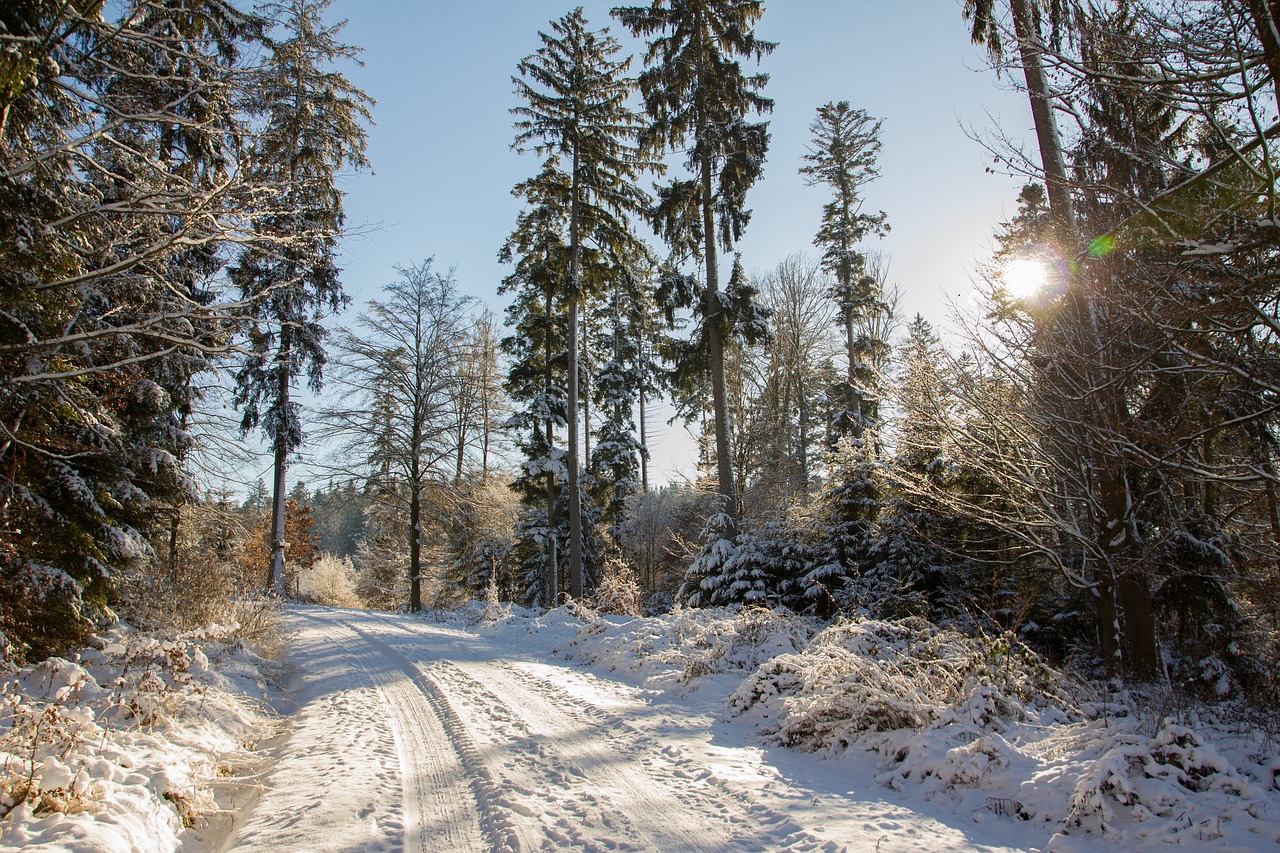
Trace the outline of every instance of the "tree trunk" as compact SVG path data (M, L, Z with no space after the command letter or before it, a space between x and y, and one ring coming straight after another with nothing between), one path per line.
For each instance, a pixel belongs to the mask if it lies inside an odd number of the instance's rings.
M553 471L548 470L546 477L547 518L548 534L548 607L553 608L558 605L559 587L555 499L555 476ZM549 406L552 383L552 294L549 288L545 295L547 330L545 358L544 388ZM545 426L545 434L549 464L551 462L554 443L554 422L549 413Z
M181 521L182 503L174 504L170 522L168 552L168 572L171 580L176 580L178 576L177 563L177 558L179 531Z
M853 312L851 303L848 308L845 320L846 345L848 357L848 370L847 374L849 415L852 422L850 426L854 439L860 441L863 434L863 421L862 417L861 394L857 384L857 360L855 348L855 336ZM852 282L847 284L847 291L852 297Z
M807 494L809 487L808 447L809 443L808 424L808 402L804 386L803 377L797 380L797 386L799 429L799 440L798 454L800 481L802 493Z
M1051 215L1053 219L1057 238L1066 246L1073 246L1076 231L1074 213L1061 141L1051 107L1049 89L1042 59L1043 49L1027 0L1011 0L1012 15L1039 148L1042 160Z
M460 486L463 475L465 455L465 430L460 430L458 436L458 440L455 459L455 470L454 483L455 487Z
M590 361L581 368L582 380L580 395L583 419L582 424L582 442L583 446L582 463L584 470L590 470L592 462L592 430L590 422L591 406L591 389L592 377L590 373ZM590 327L589 316L584 316L582 326L581 352L590 353Z
M578 416L579 418L578 353L579 246L578 156L575 149L573 160L573 182L570 215L570 248L568 310L567 420L568 424L567 489L570 534L569 539L569 567L570 595L576 600L584 596L584 574L582 545Z
M646 432L646 400L643 386L641 386L638 393L639 417L639 433L641 452L639 456L642 491L648 493L648 450Z
M412 465L413 470L410 480L410 562L409 571L410 593L410 611L416 613L422 611L421 584L421 486L416 458Z
M1098 641L1099 653L1109 674L1114 676L1120 673L1122 663L1119 616L1116 592L1116 585L1111 566L1104 563L1095 573L1095 582L1093 591L1096 598Z
M1280 109L1280 0L1248 0L1249 12L1253 22L1255 31L1263 48L1264 59L1272 81L1274 97Z
M1118 578L1118 598L1121 605L1128 669L1132 676L1142 682L1152 683L1160 677L1162 668L1156 634L1156 627L1151 590L1145 573L1138 571L1125 571Z
M278 440L274 456L274 465L272 519L270 538L270 563L268 569L266 592L283 598L286 594L284 574L285 529L286 473L286 454L282 441Z
M274 437L274 464L272 518L270 549L270 561L265 592L283 598L286 594L284 572L285 546L285 515L287 463L286 435L279 433ZM290 396L290 377L287 364L288 344L287 334L282 331L279 352L279 373L278 404L283 412L287 413ZM288 429L282 417L280 429Z
M724 332L718 288L718 265L714 215L714 197L712 189L712 165L709 155L701 157L701 182L706 282L704 310L708 344L709 366L711 375L718 483L724 511L732 522L724 534L729 537L736 533L739 512L737 491L733 468L725 370L725 349Z

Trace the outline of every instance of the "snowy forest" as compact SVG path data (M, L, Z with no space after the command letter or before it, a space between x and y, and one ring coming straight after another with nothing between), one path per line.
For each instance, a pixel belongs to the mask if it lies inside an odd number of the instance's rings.
M863 189L876 178L881 120L843 101L816 106L803 164L770 164L828 192L814 244L749 277L731 253L749 234L748 192L767 164L767 74L745 71L774 48L754 31L762 3L617 8L614 23L649 41L644 57L622 56L619 41L575 11L550 24L535 52L513 60L513 147L529 155L529 178L512 189L526 204L500 251L510 267L501 319L461 293L451 269L411 258L347 328L326 321L346 305L336 253L344 231L340 173L362 167L371 98L348 82L341 65L359 55L314 1L249 13L223 2L141 3L117 20L102 3L11 3L4 19L4 156L3 630L15 659L65 650L108 608L143 604L195 622L255 595L336 595L380 609L439 607L487 594L537 607L596 595L650 611L743 601L831 617L861 611L1016 634L1056 659L1144 680L1168 676L1191 691L1274 693L1280 529L1276 466L1277 291L1268 269L1275 224L1270 152L1280 71L1266 4L968 3L962 11L973 42L1029 94L1039 161L1005 158L1029 177L980 284L986 302L950 345L926 321L901 316L877 240L892 214L865 209ZM702 433L697 482L657 488L647 477L644 414L662 397ZM273 479L241 499L220 489L219 475L246 434L261 434L274 458ZM336 446L326 488L288 481L289 461L304 440ZM330 392L305 413L297 398L302 384ZM220 418L229 397L239 422Z
M489 307L466 293L442 246L387 272L392 283L360 305L343 290L344 176L366 169L375 100L347 76L361 56L323 0L287 0L254 8L237 0L5 0L0 15L0 638L10 669L80 649L120 618L137 627L188 632L216 622L266 636L294 602L404 613L455 611L473 602L648 616L723 607L795 614L823 626L867 618L1025 653L1089 682L1159 688L1164 701L1226 703L1253 719L1280 703L1280 194L1280 3L1275 0L964 0L953 5L956 36L1023 98L1035 145L1023 149L996 131L974 143L1023 184L974 281L979 301L943 329L902 311L889 256L878 247L896 212L870 209L886 120L859 107L856 80L845 99L811 104L808 151L799 163L770 159L769 15L761 0L656 0L589 21L580 7L530 33L528 55L510 57L510 147L528 175L510 190L523 206L496 252L506 270ZM770 268L748 272L737 251L752 238L751 190L766 172L822 194L820 229ZM684 483L657 483L648 451L655 411L699 435L696 476ZM238 490L260 441L270 474Z
M1012 633L1052 659L1101 675L1172 682L1193 694L1275 701L1280 549L1277 447L1274 139L1280 70L1272 3L968 2L961 11L972 42L1028 96L1038 150L996 150L996 159L1028 177L979 284L985 302L947 343L924 319L901 316L877 237L891 227L892 211L868 211L863 189L876 178L882 120L842 100L816 106L804 163L772 165L828 193L813 244L750 276L732 253L750 234L749 192L767 164L769 100L761 3L658 4L613 10L613 24L647 41L638 57L576 10L549 24L534 52L512 60L512 148L528 156L530 177L511 190L526 203L499 252L508 265L502 319L461 294L454 271L408 258L395 281L342 328L343 170L363 169L372 99L344 77L343 64L359 58L318 0L299 0L250 12L219 0L111 5L27 0L5 5L0 83L3 127L3 468L3 632L13 661L69 649L109 610L193 623L288 596L415 611L488 595L538 608L589 597L629 612L744 603L819 615L913 616L986 634ZM697 482L657 487L646 474L645 415L662 399L702 434ZM220 480L248 434L260 435L274 459L272 480L239 499ZM304 441L333 446L326 488L289 480L289 463ZM325 394L313 410L297 402L302 385Z

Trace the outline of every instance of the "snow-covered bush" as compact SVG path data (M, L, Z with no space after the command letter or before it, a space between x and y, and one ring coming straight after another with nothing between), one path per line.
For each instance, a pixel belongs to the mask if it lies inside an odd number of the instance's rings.
M359 607L361 602L356 590L356 580L354 568L350 558L325 553L308 568L304 568L300 574L300 592L303 600L326 606L339 607Z
M0 814L5 845L74 845L74 840L92 836L104 845L93 849L177 850L182 830L218 808L211 788L217 779L231 776L233 763L249 759L244 747L265 728L266 719L243 695L262 697L262 671L269 666L223 628L164 635L140 635L120 625L72 660L54 657L13 673L0 684Z
M721 673L739 674L751 671L773 657L802 650L817 631L814 620L779 610L734 607L730 608L680 609L659 618L639 618L620 622L605 617L590 622L581 629L578 636L558 649L565 657L590 663L604 663L611 669L638 672L651 684L687 684L702 676Z
M924 728L949 709L963 709L977 726L998 728L998 719L1017 719L1023 714L1022 703L1059 695L1054 683L1056 676L1029 651L1007 640L992 642L984 638L973 639L914 618L897 621L860 620L838 623L819 634L802 652L773 657L747 678L729 700L734 715L752 712L764 732L777 743L807 750L845 749L869 732Z
M483 619L487 622L495 622L507 615L507 609L503 607L499 596L498 579L496 574L490 573L486 589L484 603Z
M635 574L627 563L620 556L610 555L604 558L600 577L591 596L591 604L595 610L605 614L636 616L640 614L641 590Z

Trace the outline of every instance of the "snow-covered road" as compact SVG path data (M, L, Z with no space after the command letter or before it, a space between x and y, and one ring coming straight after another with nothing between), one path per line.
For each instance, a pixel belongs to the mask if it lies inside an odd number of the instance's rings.
M299 607L289 617L296 636L288 656L296 675L291 733L280 744L263 792L230 839L228 849L239 851L393 851L607 850L682 851L789 850L804 851L1011 850L1007 832L987 839L973 834L984 827L958 827L880 798L887 792L870 784L870 772L755 746L745 724L719 722L714 702L649 691L556 661L535 648L521 648L408 617L357 611Z

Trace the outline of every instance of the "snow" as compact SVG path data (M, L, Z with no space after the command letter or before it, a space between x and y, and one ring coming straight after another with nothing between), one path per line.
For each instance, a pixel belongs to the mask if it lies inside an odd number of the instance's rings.
M15 672L0 685L0 813L8 812L0 824L0 850L98 851L196 850L228 820L227 807L240 786L236 778L259 759L244 747L269 729L270 721L262 706L266 685L261 674L271 666L234 640L230 629L213 626L202 631L161 637L139 635L120 625L72 660L53 658Z
M316 607L289 610L288 688L278 697L279 731L261 707L266 664L217 631L152 639L119 631L75 661L50 661L10 677L0 738L8 757L6 792L29 776L38 788L0 823L0 849L318 851L359 850L763 850L1146 851L1178 845L1197 850L1272 851L1280 841L1280 742L1260 726L1243 726L1206 708L1169 715L1140 711L1141 703L1076 685L1003 637L976 640L917 621L852 620L830 625L764 608L681 610L653 619L603 615L576 604L541 613L477 602L460 611L421 617ZM33 750L18 743L41 713L54 722Z

